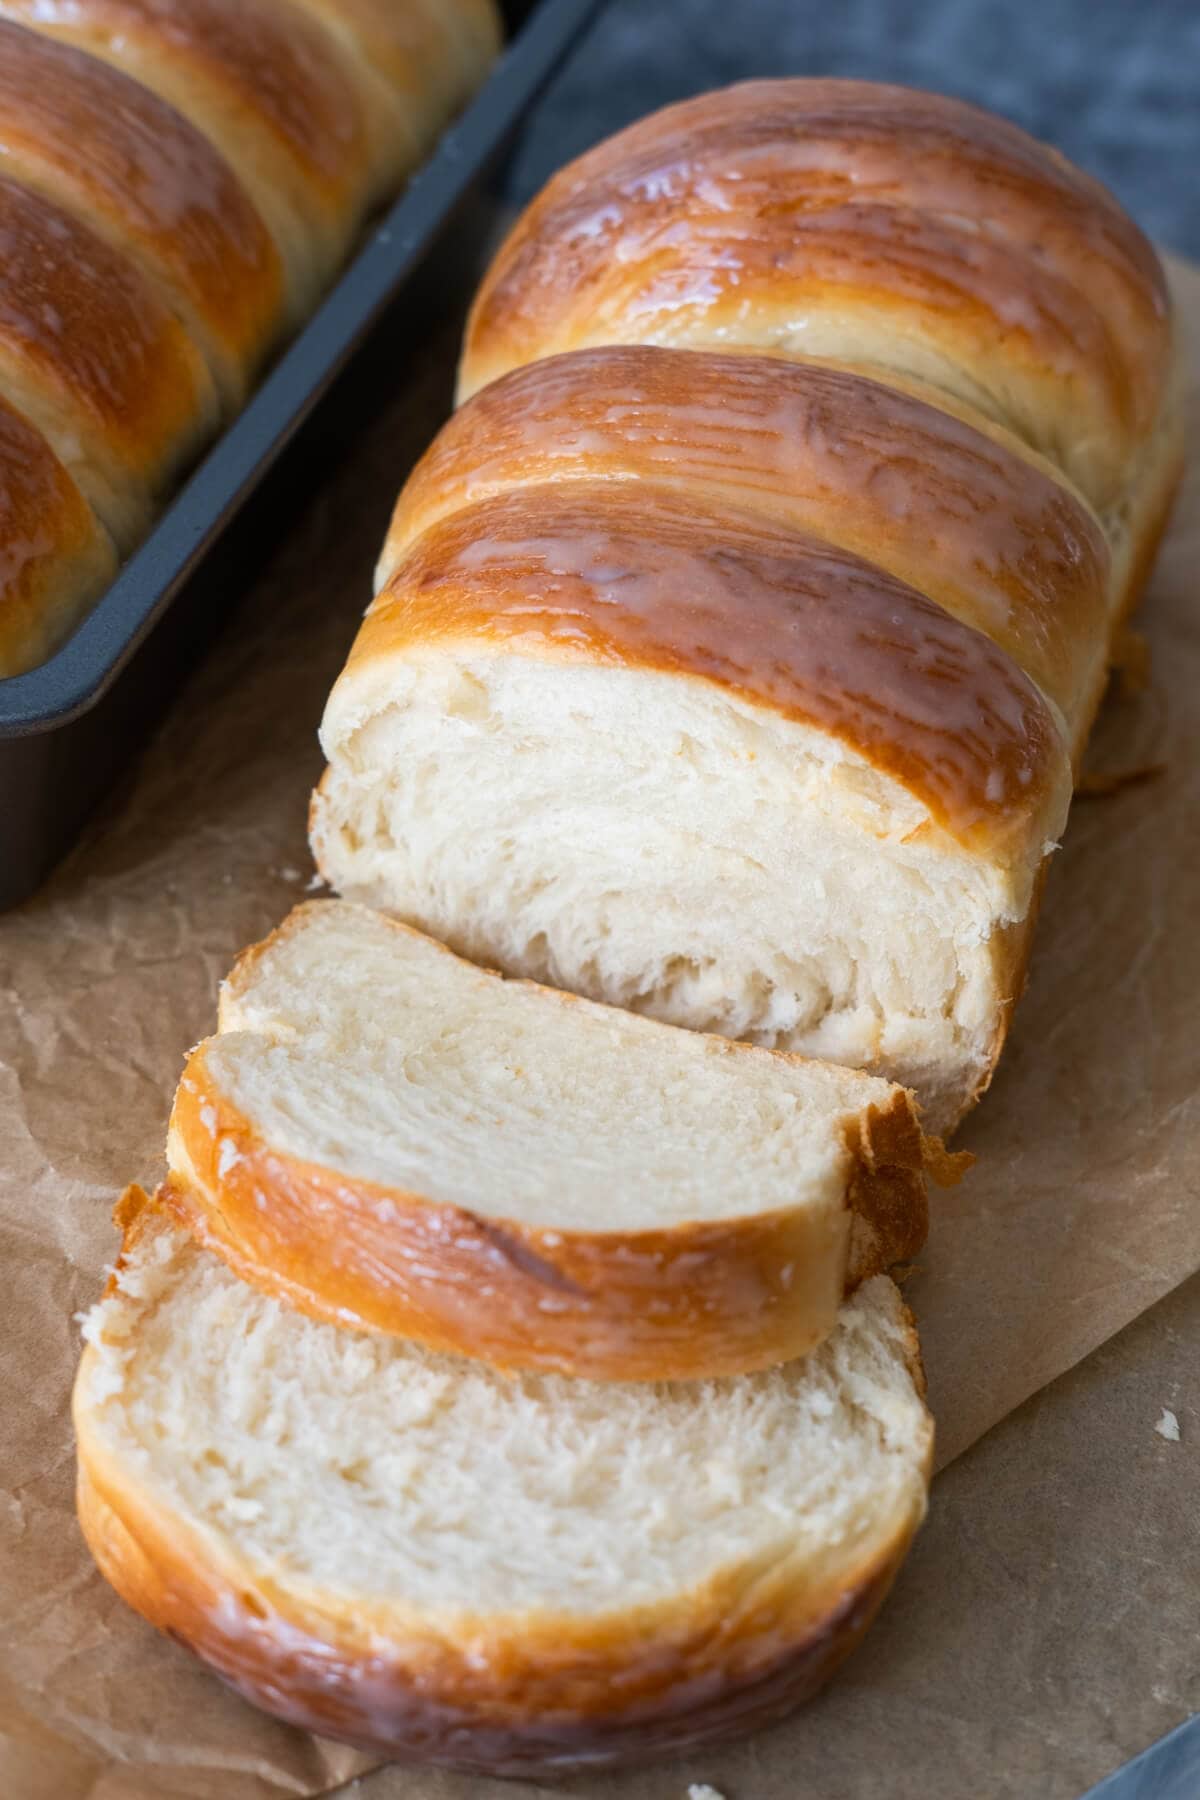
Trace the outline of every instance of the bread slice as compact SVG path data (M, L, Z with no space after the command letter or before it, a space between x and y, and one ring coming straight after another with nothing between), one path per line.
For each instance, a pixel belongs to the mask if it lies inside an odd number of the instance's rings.
M846 1289L920 1248L928 1221L921 1132L908 1094L862 1074L715 1040L478 969L410 928L350 903L317 902L299 907L276 934L244 957L223 990L220 1034L193 1051L178 1092L169 1138L170 1177L163 1196L177 1217L246 1279L320 1317L391 1332L509 1366L553 1369L600 1379L651 1379L741 1373L808 1351L830 1331Z
M914 1330L892 1282L877 1277L842 1308L835 1330L813 1356L755 1376L694 1383L599 1384L534 1373L507 1378L481 1364L315 1322L250 1288L135 1196L125 1210L127 1246L107 1296L90 1315L75 1396L81 1525L101 1569L127 1602L206 1660L248 1698L287 1721L396 1755L512 1774L604 1764L683 1748L775 1717L811 1692L863 1635L925 1511L932 1442Z

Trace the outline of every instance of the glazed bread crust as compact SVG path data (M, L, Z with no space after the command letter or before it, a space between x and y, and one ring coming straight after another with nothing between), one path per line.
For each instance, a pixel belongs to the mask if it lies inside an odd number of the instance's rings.
M1070 780L1057 720L1036 687L982 632L964 625L924 595L828 540L726 508L714 509L671 487L578 484L517 489L459 511L421 535L377 598L351 653L344 680L351 689L358 669L445 645L496 654L515 641L524 657L669 673L719 688L830 734L917 795L934 823L964 842L995 844L1001 852L1057 825Z
M137 268L65 211L0 175L0 251L9 287L0 308L0 383L29 420L48 440L122 551L129 551L148 524L157 498L216 422L217 404L209 374L190 337Z
M884 384L845 367L756 356L619 346L546 357L499 378L458 409L418 465L401 493L377 570L377 589L385 588L414 540L443 519L502 493L577 481L664 485L718 508L757 513L790 530L811 533L870 562L988 636L1014 659L1057 707L1069 726L1092 705L1101 681L1111 558L1100 521L1053 468L1006 431L965 407L948 411L944 394Z
M1182 464L1181 390L1166 283L1154 252L1109 195L1041 144L957 101L859 82L754 82L669 108L589 152L547 184L500 249L471 314L460 373L462 404L401 495L378 569L378 591L322 722L329 767L312 803L313 850L329 883L503 969L682 1024L878 1071L915 1090L933 1130L947 1133L988 1084L1024 974L1045 859L1057 844L1117 633L1147 572Z
M880 1605L924 1511L932 1444L915 1335L891 1284L880 1278L846 1309L832 1394L871 1374L846 1415L870 1456L887 1456L889 1473L854 1509L842 1502L842 1528L781 1524L775 1539L713 1564L699 1510L689 1580L653 1599L631 1600L617 1583L599 1603L490 1607L485 1583L469 1616L382 1589L371 1595L319 1585L289 1558L272 1564L246 1533L198 1512L172 1471L173 1458L197 1455L210 1424L199 1387L190 1402L196 1445L166 1449L152 1422L166 1417L147 1388L143 1321L153 1309L161 1331L186 1333L205 1256L176 1233L158 1250L164 1228L135 1192L125 1206L126 1246L108 1297L94 1316L75 1394L80 1521L99 1566L120 1594L151 1621L197 1652L248 1698L292 1723L359 1743L391 1757L415 1757L498 1774L595 1767L669 1753L774 1719L814 1691L858 1641ZM271 1313L228 1278L211 1274L207 1285L261 1346L319 1330L331 1365L356 1357L355 1336ZM719 1442L721 1413L741 1383L667 1386L643 1403L673 1432L694 1414L696 1431ZM833 1362L816 1371L802 1361L764 1378L763 1404L803 1410L811 1387L829 1383ZM488 1531L486 1489L480 1487L476 1527L463 1519L442 1538L440 1556L453 1559L458 1532ZM537 1399L493 1376L496 1416ZM567 1484L558 1506L589 1531L590 1507ZM587 1384L564 1383L545 1404L568 1410ZM175 1336L175 1356L204 1360L207 1342ZM426 1421L413 1428L439 1443L450 1427ZM233 1468L239 1454L227 1438L223 1454Z
M1142 234L1103 188L1014 126L957 100L874 83L788 80L746 83L664 109L596 147L555 176L514 227L478 294L468 329L460 384L464 396L514 366L559 350L614 340L785 350L844 357L934 381L1009 426L1056 462L1102 507L1125 483L1129 466L1158 417L1173 350L1162 266Z
M361 63L401 101L416 141L423 146L451 119L481 83L501 47L500 17L492 0L456 0L452 6L441 0L411 0L401 7L392 0L299 0L300 4L332 30Z
M936 1152L923 1142L909 1095L875 1081L707 1039L474 969L401 925L328 901L304 906L241 961L223 991L222 1033L192 1052L175 1100L161 1205L245 1279L318 1318L384 1331L507 1367L547 1369L603 1381L718 1377L766 1367L812 1350L833 1326L844 1292L919 1251L926 1232L925 1164ZM700 1138L704 1112L724 1097L795 1146L783 1178L738 1119L741 1197L712 1192ZM633 1060L641 1083L672 1089L661 1130L682 1143L644 1183L640 1200L621 1188L639 1178L619 1149L631 1129L618 1067ZM374 1179L357 1133L358 1095L380 1079L379 1108L406 1105L386 1126L385 1150L415 1119L427 1186ZM354 1148L304 1156L301 1118L333 1082L347 1087L337 1130ZM462 1139L478 1115L490 1122L482 1156L458 1179L443 1140ZM260 1065L277 1095L296 1090L287 1114L263 1123L249 1098ZM549 1196L529 1189L528 1166L555 1157ZM439 1038L452 1029L464 1051L439 1061Z
M372 190L403 169L372 169L372 94L336 38L288 0L189 0L185 8L170 0L90 0L82 9L71 0L0 0L0 14L83 50L155 92L221 152L283 256L290 289L289 313L296 322L312 307L346 251ZM410 149L403 133L392 129L392 163Z
M0 397L42 435L96 514L92 535L128 555L187 464L242 403L282 336L302 321L336 273L367 213L419 163L439 130L481 78L499 40L492 0L424 0L392 9L379 0L334 9L311 0L0 0L0 231L6 252L0 294ZM0 673L20 673L53 650L99 593L96 558L77 560L78 525L63 515L61 544L39 553L35 583L16 554L10 592L0 589Z
M82 51L0 18L0 140L6 173L108 239L121 259L133 263L195 339L227 404L239 405L253 372L278 328L282 286L277 252L262 221L225 160L202 133L149 89Z
M114 576L117 564L113 543L65 467L33 424L0 400L0 678L20 672L42 660L73 621L77 608L85 608L99 596Z

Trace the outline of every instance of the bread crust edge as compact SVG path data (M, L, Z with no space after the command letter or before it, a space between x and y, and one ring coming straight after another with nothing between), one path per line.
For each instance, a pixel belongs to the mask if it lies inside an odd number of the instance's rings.
M600 1380L695 1379L752 1372L809 1352L832 1330L841 1300L864 1280L918 1254L927 1233L926 1144L908 1092L897 1088L886 1106L868 1105L847 1123L843 1205L791 1206L749 1216L689 1222L642 1231L557 1230L484 1214L309 1163L269 1145L210 1075L203 1044L192 1054L176 1097L169 1139L170 1174L157 1201L188 1232L250 1284L321 1320L402 1336L506 1368L540 1369ZM720 1054L763 1055L757 1048L714 1040Z
M336 1594L288 1592L254 1570L216 1536L189 1524L122 1469L93 1426L87 1388L96 1350L86 1349L73 1398L78 1457L77 1512L84 1537L102 1574L127 1604L206 1663L245 1699L291 1724L398 1759L415 1758L470 1772L520 1775L617 1765L672 1753L773 1722L818 1690L863 1637L882 1604L925 1513L933 1450L931 1427L915 1474L853 1547L744 1560L682 1594L589 1618L533 1613L443 1623L411 1616L387 1601L352 1606ZM162 1218L133 1188L117 1207L127 1255L141 1234L162 1229ZM912 1315L903 1308L906 1358L918 1396L925 1390Z

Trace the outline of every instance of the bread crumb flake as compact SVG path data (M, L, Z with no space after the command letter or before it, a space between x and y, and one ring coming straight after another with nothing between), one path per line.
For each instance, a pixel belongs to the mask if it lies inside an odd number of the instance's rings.
M1181 1433L1177 1416L1173 1410L1164 1407L1154 1429L1162 1438L1170 1442L1179 1442Z

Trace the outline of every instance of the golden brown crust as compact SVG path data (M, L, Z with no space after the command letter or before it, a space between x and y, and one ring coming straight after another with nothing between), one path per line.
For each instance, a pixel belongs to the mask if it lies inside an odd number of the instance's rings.
M227 162L269 226L282 216L311 239L307 259L319 283L346 247L377 177L373 175L366 84L334 35L287 0L189 0L185 7L168 0L9 0L0 0L0 14L104 59L150 89L192 122ZM406 124L394 121L391 136L408 143ZM295 297L301 310L312 296L307 287Z
M804 1208L642 1231L553 1230L479 1213L307 1163L269 1145L212 1078L203 1044L192 1054L176 1097L169 1146L172 1173L158 1200L203 1245L218 1252L240 1278L318 1318L396 1334L505 1367L537 1368L602 1380L650 1380L711 1377L750 1372L808 1352L832 1330L844 1292L919 1250L927 1231L924 1147L910 1098L898 1089L889 1107L868 1107L849 1132L846 1211L814 1215ZM713 1054L768 1054L714 1038Z
M675 1753L775 1723L818 1691L863 1638L894 1581L919 1520L914 1516L894 1539L835 1586L815 1618L810 1598L803 1619L793 1620L768 1588L735 1598L729 1611L712 1610L650 1636L632 1611L620 1631L598 1632L594 1643L556 1639L527 1648L512 1644L419 1646L424 1658L340 1641L332 1621L324 1632L297 1626L279 1602L247 1581L230 1581L188 1554L177 1530L165 1521L157 1527L94 1477L82 1453L76 1503L83 1534L102 1573L127 1604L207 1663L248 1701L296 1726L401 1760L417 1759L470 1772L521 1775L616 1766Z
M423 137L438 129L474 90L501 46L501 21L492 0L409 0L402 6L391 0L299 0L299 4L359 47L363 56L403 101L407 112L417 108L416 132Z
M206 370L182 326L157 298L136 267L85 226L41 196L0 175L0 256L4 270L0 299L0 379L10 398L38 424L53 445L69 446L77 460L71 469L124 544L148 516L150 498L167 482L214 421L213 396Z
M223 159L200 132L144 86L80 50L0 18L0 148L7 173L58 203L107 238L142 270L197 335L227 396L237 401L282 321L283 283L278 255L258 214Z
M83 42L114 58L137 61L139 52L173 62L192 82L219 87L237 123L256 118L317 183L329 183L331 204L338 204L352 184L346 170L347 148L361 150L362 125L358 107L327 33L313 26L294 6L263 0L187 0L187 6L153 0L63 0L0 0L0 15L49 35L70 34L69 41ZM218 150L221 146L221 132L207 133Z
M463 393L534 357L593 343L629 341L798 348L826 305L839 318L885 316L899 356L905 339L931 348L976 391L981 405L1069 463L1074 434L1102 499L1154 423L1170 364L1169 311L1162 269L1144 237L1103 189L1015 127L955 100L870 83L792 80L747 83L665 109L601 144L556 175L518 223L492 265L472 312L463 366Z
M931 1433L918 1475L851 1547L832 1543L825 1554L771 1555L740 1563L677 1597L593 1616L534 1614L445 1620L410 1615L389 1599L350 1607L336 1595L305 1594L239 1560L235 1546L197 1532L112 1454L88 1394L92 1350L88 1350L76 1384L74 1410L79 1462L77 1505L83 1533L103 1574L129 1605L211 1665L247 1699L291 1723L399 1758L413 1757L480 1772L517 1774L614 1764L665 1754L769 1723L809 1697L859 1641L877 1612L922 1518L932 1455ZM160 1227L141 1190L133 1189L117 1208L128 1257L140 1237ZM913 1380L922 1392L919 1352L909 1317L907 1352Z
M1181 396L1167 397L1161 442L1135 495L1123 582L1110 608L1104 676L1095 686L1090 704L1080 717L1077 742L1083 748L1104 696L1108 670L1114 663L1121 625L1137 605L1151 573L1183 473L1185 449ZM1040 868L1031 904L1024 919L997 929L996 937L996 990L1000 998L995 1032L985 1072L973 1092L966 1097L955 1118L947 1121L946 1131L949 1136L983 1096L991 1082L1013 1020L1015 1009L1027 983L1037 921L1049 866L1046 860Z
M44 660L111 580L117 569L113 545L71 478L37 429L0 399L0 678L24 672Z
M765 1556L727 1568L698 1587L665 1600L589 1617L538 1613L446 1620L408 1614L393 1600L351 1605L335 1594L302 1593L239 1559L235 1544L197 1531L105 1445L103 1415L88 1393L95 1350L86 1350L77 1382L73 1407L79 1459L77 1502L82 1531L104 1576L141 1615L200 1656L249 1700L288 1722L395 1757L421 1759L479 1772L531 1774L630 1762L683 1749L772 1722L813 1693L860 1640L882 1602L922 1518L934 1447L929 1432L915 1478L873 1519L853 1548L834 1542L824 1555ZM133 1188L115 1212L125 1240L117 1272L140 1243L163 1227L143 1192ZM906 1356L919 1394L924 1380L911 1316L906 1313Z
M407 482L397 505L379 571L382 579L420 532L464 506L516 488L578 480L665 483L712 504L757 512L852 551L917 589L1000 644L1071 718L1087 700L1106 623L1110 558L1099 520L1059 477L994 428L987 433L932 402L845 368L756 356L619 345L548 358L513 371L474 396L452 416Z
M1135 488L1131 516L1127 522L1130 539L1125 560L1124 576L1110 622L1110 662L1115 661L1114 652L1123 625L1138 604L1148 582L1181 484L1186 458L1186 380L1181 360L1163 410L1164 415L1157 438L1143 462L1142 476Z
M826 731L915 793L937 823L964 842L1021 854L1064 808L1070 773L1057 722L1038 690L1003 651L924 596L861 559L816 538L731 509L712 509L666 487L582 482L503 493L440 521L412 545L373 604L350 655L343 681L371 662L451 643L467 654L504 654L669 672L711 683L766 709Z
M14 534L0 593L0 677L32 667L52 650L114 574L113 546L127 554L149 526L154 499L218 422L218 400L235 409L285 324L302 317L341 258L367 206L418 160L451 110L478 82L499 37L490 0L413 0L400 8L387 0L189 0L0 0L0 247L5 251L0 318L0 395L30 420L28 468L2 467L15 439L12 426L0 428L0 518Z

